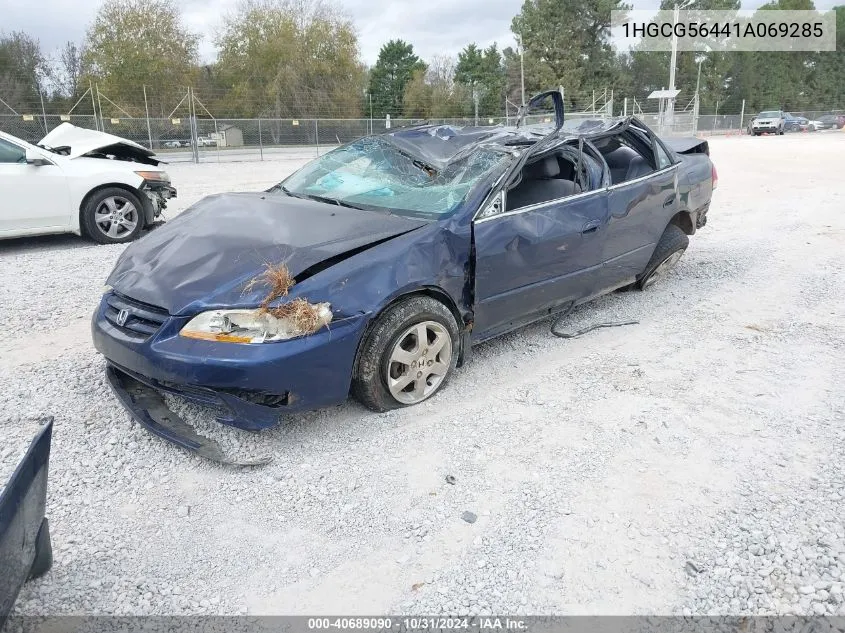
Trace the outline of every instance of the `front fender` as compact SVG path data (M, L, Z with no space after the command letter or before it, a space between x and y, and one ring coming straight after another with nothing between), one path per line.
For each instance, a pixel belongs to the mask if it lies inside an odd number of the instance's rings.
M300 296L313 303L328 301L334 311L349 315L362 313L374 318L399 297L428 288L436 289L448 296L463 322L471 320L472 307L470 254L471 250L471 235L469 226L461 226L456 222L443 221L429 224L382 243L342 261L310 278L298 282L291 292L291 296Z

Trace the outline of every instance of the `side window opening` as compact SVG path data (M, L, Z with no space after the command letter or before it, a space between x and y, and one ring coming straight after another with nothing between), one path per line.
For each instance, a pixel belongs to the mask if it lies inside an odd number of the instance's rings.
M657 170L662 169L667 167L671 165L672 161L662 144L659 140L655 139L656 156Z
M576 166L570 159L558 154L552 154L540 158L525 165L518 184L507 192L507 211L562 198L582 192L581 186L576 181L575 171Z
M621 134L594 141L594 144L603 156L610 170L611 184L617 184L645 176L655 171L656 164L652 152L640 148L640 143L636 143Z

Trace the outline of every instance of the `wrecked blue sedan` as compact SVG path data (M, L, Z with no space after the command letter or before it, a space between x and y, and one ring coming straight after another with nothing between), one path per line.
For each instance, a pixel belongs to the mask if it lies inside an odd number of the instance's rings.
M216 444L198 434L167 407L161 393L175 394L215 408L219 422L254 431L276 425L287 414L342 402L351 394L369 408L380 411L419 403L435 394L470 355L471 346L624 286L649 287L680 258L692 233L705 224L715 177L706 141L682 138L666 144L635 118L565 123L558 93L543 94L553 105L550 126L484 127L417 126L357 140L320 157L266 192L211 195L126 249L107 281L108 288L92 320L94 344L107 360L107 376L117 396L137 420L156 434L218 461L228 461Z

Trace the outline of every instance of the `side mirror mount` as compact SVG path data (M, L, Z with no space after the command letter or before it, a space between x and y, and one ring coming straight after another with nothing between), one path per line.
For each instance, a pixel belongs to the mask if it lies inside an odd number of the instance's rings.
M35 166L40 166L49 165L53 163L41 155L30 149L26 149L25 157L27 164Z

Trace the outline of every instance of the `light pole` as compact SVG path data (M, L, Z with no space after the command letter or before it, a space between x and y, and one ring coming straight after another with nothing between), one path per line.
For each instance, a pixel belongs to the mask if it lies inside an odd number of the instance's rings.
M523 106L526 103L525 96L524 67L524 53L523 40L521 32L516 38L520 53L520 68L521 90L521 102Z
M697 129L700 109L700 92L699 94L700 82L701 68L703 61L705 61L706 57L702 55L696 59L698 66L696 87L695 94L694 128L697 133Z

